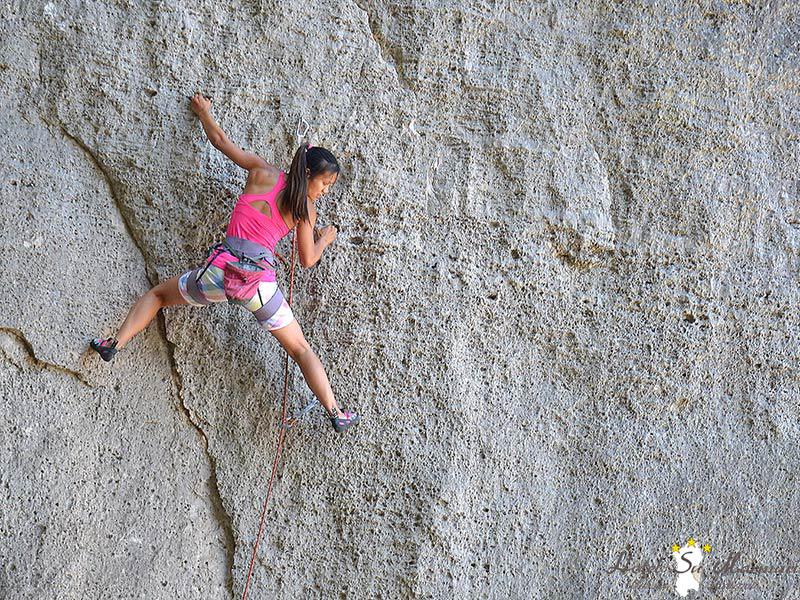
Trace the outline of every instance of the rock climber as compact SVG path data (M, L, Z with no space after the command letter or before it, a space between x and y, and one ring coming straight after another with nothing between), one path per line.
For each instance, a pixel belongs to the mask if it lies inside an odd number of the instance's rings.
M323 252L338 236L334 226L316 228L317 212L315 202L328 193L338 176L341 167L328 149L304 143L297 148L288 174L253 153L244 151L231 142L211 114L211 100L198 93L191 98L190 107L200 121L210 142L234 163L248 171L246 184L233 210L223 243L214 247L204 265L158 284L140 298L131 309L115 337L92 339L89 345L107 362L133 338L149 324L161 308L182 305L205 306L211 303L229 301L243 306L253 313L259 324L273 335L300 368L308 386L324 407L335 430L340 433L361 420L356 413L341 410L336 401L323 365L306 340L300 327L276 282L274 249L277 243L295 227L300 264L307 268L318 262Z

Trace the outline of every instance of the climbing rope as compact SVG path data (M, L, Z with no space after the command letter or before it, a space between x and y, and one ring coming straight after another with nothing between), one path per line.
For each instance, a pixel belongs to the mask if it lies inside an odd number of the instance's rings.
M253 551L246 580L242 599L246 600L253 569L264 528L265 517L284 441L287 430L286 422L288 389L289 357L287 352L285 356L284 386L281 410L281 427L279 427L277 446L271 474L268 485L267 494L263 505L258 533L253 547ZM292 306L296 246L296 229L292 230L292 244L290 278L288 304Z

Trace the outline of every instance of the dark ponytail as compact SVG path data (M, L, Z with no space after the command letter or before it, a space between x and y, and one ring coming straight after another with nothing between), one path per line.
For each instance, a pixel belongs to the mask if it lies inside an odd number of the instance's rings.
M329 174L336 174L340 173L340 167L334 155L326 149L318 146L309 147L306 142L299 147L294 156L283 193L283 205L291 210L294 221L307 220L308 216L307 196L308 190L308 180L318 175ZM306 174L307 167L310 172L308 178Z

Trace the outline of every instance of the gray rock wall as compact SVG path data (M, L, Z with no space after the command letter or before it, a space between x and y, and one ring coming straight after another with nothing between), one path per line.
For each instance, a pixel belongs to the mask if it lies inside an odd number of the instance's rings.
M363 413L358 429L336 437L318 413L289 437L253 579L251 598L503 598L674 597L674 590L635 590L635 575L612 566L653 564L658 585L674 584L668 548L692 536L712 546L701 591L716 598L724 558L741 551L741 565L797 565L798 513L798 270L800 266L800 8L795 2L416 2L412 3L118 2L6 2L0 22L0 228L2 252L0 475L0 598L240 598L272 459L282 386L283 355L247 313L230 306L168 309L109 366L86 351L88 337L115 332L130 305L152 285L200 264L205 249L221 235L245 175L207 143L186 99L198 89L213 96L215 116L235 142L288 169L299 114L311 122L310 142L332 149L344 168L333 193L320 202L321 221L339 225L339 237L316 268L297 271L294 309L342 404ZM757 586L734 597L762 598L800 588L796 574L731 575L726 581ZM292 406L305 404L309 393L296 367L289 382Z

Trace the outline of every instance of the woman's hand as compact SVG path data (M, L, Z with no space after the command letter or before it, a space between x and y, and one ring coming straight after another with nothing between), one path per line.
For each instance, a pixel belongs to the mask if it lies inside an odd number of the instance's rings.
M315 227L315 242L321 240L327 246L333 243L337 236L337 231L336 227L332 226L320 227Z
M192 110L198 117L208 138L212 145L241 167L249 171L259 168L270 168L265 160L253 153L245 151L232 143L221 128L216 122L211 114L211 100L207 98L198 92L191 99L190 105Z
M191 103L190 103L192 111L199 117L210 112L211 105L211 101L200 93L196 93L191 99Z
M305 268L313 267L321 258L324 251L337 237L337 228L333 226L320 227L314 226L312 231L311 224L305 220L301 220L298 225L298 246L301 265Z

